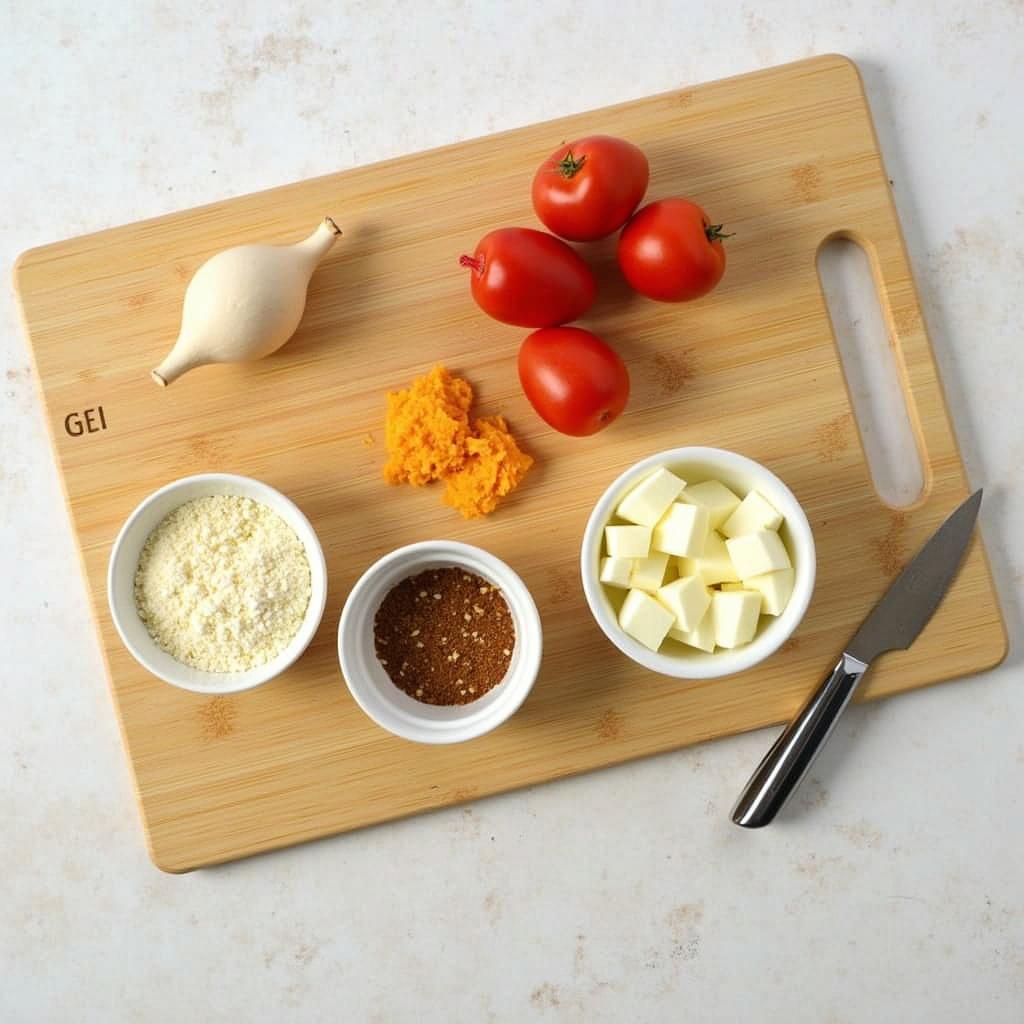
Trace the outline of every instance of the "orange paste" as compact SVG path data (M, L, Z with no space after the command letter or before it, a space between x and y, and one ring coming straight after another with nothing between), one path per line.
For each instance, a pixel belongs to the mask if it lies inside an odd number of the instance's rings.
M408 389L388 394L385 436L388 458L382 474L389 483L409 483L419 486L442 478L446 484L444 501L468 519L483 516L494 510L500 500L517 486L533 462L532 458L520 450L502 416L477 418L470 424L469 413L474 396L470 384L438 364L426 375L416 379Z

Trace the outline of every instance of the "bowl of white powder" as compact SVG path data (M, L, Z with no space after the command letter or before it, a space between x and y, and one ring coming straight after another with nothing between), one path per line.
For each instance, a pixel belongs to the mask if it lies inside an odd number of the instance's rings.
M227 474L202 474L179 479L151 494L131 514L114 542L108 570L108 600L114 624L127 649L143 667L166 682L194 692L223 694L243 691L269 681L293 664L310 643L321 621L326 601L326 564L320 543L308 520L294 503L271 486L250 478Z

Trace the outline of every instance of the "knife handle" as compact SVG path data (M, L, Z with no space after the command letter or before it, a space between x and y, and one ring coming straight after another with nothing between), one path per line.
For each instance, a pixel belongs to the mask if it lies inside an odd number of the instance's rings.
M840 715L850 700L868 665L845 652L830 675L811 697L773 745L748 782L732 812L732 822L744 828L759 828L769 824L786 803L811 766L821 748L832 732Z

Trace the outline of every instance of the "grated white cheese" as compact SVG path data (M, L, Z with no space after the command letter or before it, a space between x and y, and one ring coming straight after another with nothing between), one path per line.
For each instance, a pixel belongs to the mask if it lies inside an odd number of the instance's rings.
M140 616L154 641L174 658L194 668L212 672L244 671L264 664L279 654L299 631L312 592L309 564L301 541L284 520L267 506L246 497L218 495L190 500L169 513L151 533L143 547L135 577L135 602Z

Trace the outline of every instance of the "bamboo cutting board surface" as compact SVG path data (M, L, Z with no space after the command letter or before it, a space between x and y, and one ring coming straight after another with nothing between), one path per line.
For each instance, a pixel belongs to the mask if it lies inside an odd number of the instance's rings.
M968 491L859 76L846 58L826 56L329 176L32 250L17 263L16 282L153 859L163 870L182 871L781 721L792 714L901 565ZM648 675L612 648L588 614L578 579L578 550L588 511L612 478L643 455L687 443L729 447L763 462L788 482L807 511L818 544L818 587L808 613L791 642L759 669L718 681L688 682ZM634 388L627 412L609 431L587 440L562 437L543 427L520 393L514 359L524 331L492 322L476 309L456 258L489 229L508 224L535 225L528 192L533 169L559 142L596 131L625 136L645 149L653 169L648 198L690 195L733 231L725 280L712 296L690 305L661 305L631 295L616 274L612 243L590 249L601 289L585 324L614 343L629 365ZM199 471L228 471L261 478L296 500L320 535L329 567L329 598L321 628L305 656L284 676L252 693L212 698L180 691L146 674L120 645L106 608L105 573L112 540L136 503L169 480ZM529 700L511 721L487 737L451 748L428 748L393 738L367 719L348 695L337 665L335 638L341 607L355 579L377 557L401 544L440 536L479 544L512 564L537 598L545 631L544 667ZM200 368L162 392L147 377L176 337L184 285L203 260L229 245L303 238L326 213L335 216L345 233L313 278L304 323L285 349L258 365ZM464 522L441 504L438 488L391 490L381 479L384 395L440 361L472 380L481 414L501 412L537 463L519 490L485 521ZM838 233L862 242L873 265L925 470L925 494L907 510L885 507L873 490L814 264L818 246ZM991 667L1005 655L1006 637L981 544L976 539L954 587L912 650L885 655L867 678L864 697L875 698Z

